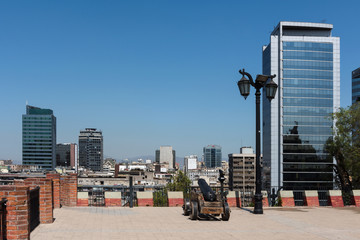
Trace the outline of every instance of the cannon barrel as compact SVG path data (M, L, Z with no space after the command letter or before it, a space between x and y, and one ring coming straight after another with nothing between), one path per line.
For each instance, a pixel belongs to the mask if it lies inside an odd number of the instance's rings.
M212 201L210 202L216 201L216 195L211 188L206 182L205 180L200 178L198 181L198 184L203 195L205 201Z

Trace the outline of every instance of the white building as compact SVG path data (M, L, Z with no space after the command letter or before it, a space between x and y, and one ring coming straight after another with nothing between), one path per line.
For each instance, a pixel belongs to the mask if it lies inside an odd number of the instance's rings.
M278 84L278 90L276 96L271 102L263 95L263 145L264 167L270 170L266 184L266 188L273 188L283 187L287 189L298 188L315 189L319 187L333 188L333 171L331 165L335 160L324 151L324 145L327 139L332 137L332 128L333 122L327 117L340 107L340 39L331 35L333 25L322 23L290 22L280 22L270 36L270 43L263 47L263 74L268 75L276 74L276 78L272 79Z

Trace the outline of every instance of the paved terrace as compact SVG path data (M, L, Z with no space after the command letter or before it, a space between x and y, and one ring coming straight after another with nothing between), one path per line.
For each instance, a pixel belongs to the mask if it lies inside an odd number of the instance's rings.
M31 234L31 240L68 239L97 239L148 239L224 239L293 239L360 239L360 208L351 207L339 208L324 207L312 208L303 207L295 208L266 208L263 215L253 215L249 210L236 208L232 209L230 220L225 222L214 219L207 219L192 221L187 217L182 215L182 209L178 207L136 207L132 209L128 208L114 207L109 208L103 207L65 207L54 210L55 220L53 224L40 224Z

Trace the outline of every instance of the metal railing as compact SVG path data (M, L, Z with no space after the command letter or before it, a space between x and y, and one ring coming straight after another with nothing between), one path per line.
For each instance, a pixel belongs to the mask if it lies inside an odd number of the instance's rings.
M4 197L0 202L0 240L5 240L6 238L6 205L7 201Z
M33 231L40 223L40 219L39 202L39 197L40 187L37 187L31 190L30 191L30 231Z
M89 206L97 206L95 207L105 206L105 198L104 189L100 187L96 188L94 188L89 191L88 196L89 202Z
M153 192L153 201L154 207L167 207L168 205L168 199L167 192L165 188L159 190L157 190Z

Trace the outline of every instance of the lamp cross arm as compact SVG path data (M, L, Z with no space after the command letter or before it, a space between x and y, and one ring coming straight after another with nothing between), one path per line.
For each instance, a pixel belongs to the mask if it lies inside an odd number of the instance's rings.
M245 69L243 69L241 70L240 68L239 73L242 74L244 76L245 75L249 78L250 82L250 83L254 88L255 86L255 82L254 82L252 77L249 73L245 72Z

